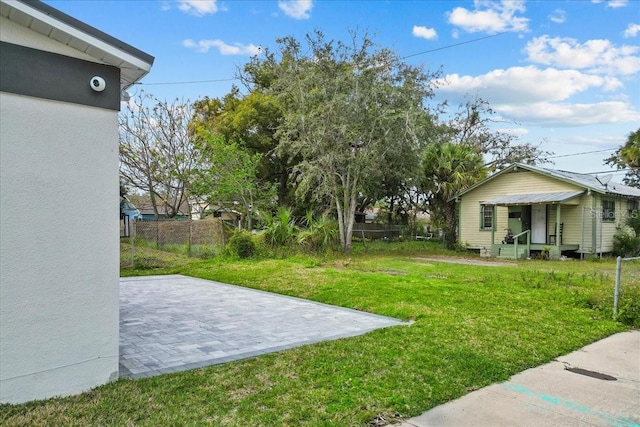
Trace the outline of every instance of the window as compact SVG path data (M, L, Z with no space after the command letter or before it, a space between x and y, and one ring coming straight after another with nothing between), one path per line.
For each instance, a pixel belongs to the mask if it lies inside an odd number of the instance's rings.
M481 205L481 215L480 230L493 230L493 206Z
M640 213L639 210L640 201L636 199L629 199L628 202L628 213L630 218L634 218L635 217Z
M603 199L602 202L602 221L607 222L614 222L616 218L615 209L615 200L611 200Z

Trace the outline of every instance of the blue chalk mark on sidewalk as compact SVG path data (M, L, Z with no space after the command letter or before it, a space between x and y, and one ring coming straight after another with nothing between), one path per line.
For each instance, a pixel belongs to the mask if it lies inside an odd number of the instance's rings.
M504 383L503 386L509 390L521 393L529 397L554 405L563 407L586 415L590 415L599 417L608 425L615 427L640 427L640 424L635 422L628 416L624 414L618 417L613 416L604 412L592 409L584 405L573 402L569 400L541 393L536 392L518 384Z

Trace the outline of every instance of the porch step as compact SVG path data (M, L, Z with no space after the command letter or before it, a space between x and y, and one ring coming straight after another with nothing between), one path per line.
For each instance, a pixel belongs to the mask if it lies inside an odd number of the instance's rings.
M514 259L515 257L515 248L511 247L502 247L504 248L500 248L499 253L496 258L503 258Z
M507 245L509 246L504 246L500 247L496 258L507 259L516 259L515 252L515 247L511 245ZM526 254L526 247L518 247L518 258L525 258Z

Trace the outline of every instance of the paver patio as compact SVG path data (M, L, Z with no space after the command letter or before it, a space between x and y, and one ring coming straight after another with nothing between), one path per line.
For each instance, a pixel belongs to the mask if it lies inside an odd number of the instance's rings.
M316 342L360 335L375 329L404 324L399 320L373 314L206 280L177 275L120 278L120 378L139 378L203 367L274 352Z

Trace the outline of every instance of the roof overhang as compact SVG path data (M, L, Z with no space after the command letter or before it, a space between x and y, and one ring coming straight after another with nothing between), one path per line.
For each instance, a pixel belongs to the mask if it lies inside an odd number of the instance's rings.
M550 177L554 179L587 189L595 192L604 194L605 193L602 189L598 189L588 186L583 183L579 183L566 178L556 176L543 169L534 166L518 163L514 163L506 168L487 177L475 184L459 192L456 196L452 197L449 201L455 200L469 192L502 175L521 170L537 173L541 175Z
M548 193L520 194L506 195L481 203L484 205L511 206L541 204L578 204L578 200L574 200L585 192L581 190L581 191L556 192Z
M137 49L70 16L40 1L26 0L0 0L0 15L27 28L91 56L102 63L120 68L121 72L121 90L124 91L148 74L154 61L154 57Z

